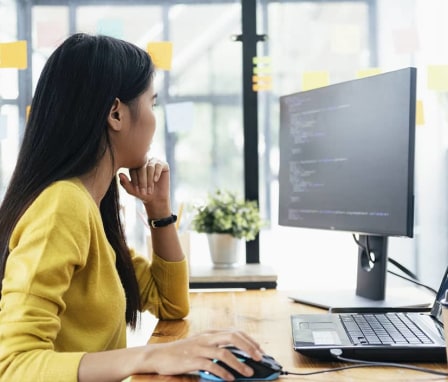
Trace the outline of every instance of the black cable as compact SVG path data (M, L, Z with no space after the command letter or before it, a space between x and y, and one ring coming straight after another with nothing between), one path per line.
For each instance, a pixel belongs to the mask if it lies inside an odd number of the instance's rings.
M370 248L369 240L369 236L366 236L366 245L367 255L371 262L374 263L375 263L376 258L371 256L373 255L372 254Z
M388 257L388 261L390 262L398 268L404 273L406 274L413 279L417 281L419 281L419 279L417 275L416 275L407 268L397 261L392 258Z
M405 280L413 283L417 285L425 288L433 293L433 294L437 295L438 292L433 288L428 285L421 283L416 275L415 276L412 272L402 265L395 260L388 258L389 262L396 266L402 271L410 276L411 277L407 277L399 274L390 270L387 270L387 272L392 274Z
M355 234L352 234L353 238L355 242L366 254L369 260L373 263L375 263L375 258L373 257L372 256L370 249L369 241L369 237L367 235L366 238L366 245L364 245L357 239Z
M374 362L357 360L338 356L334 356L337 360L345 362L355 363L357 364L353 365L326 369L310 372L304 372L302 373L298 372L282 371L280 375L286 375L307 376L326 373L341 371L357 368L376 367L391 367L407 369L415 371L422 372L444 376L448 376L448 373L431 369L425 368L409 365L394 363L378 362Z
M386 259L398 268L404 273L416 280L419 281L417 275L416 275L407 268L397 261L389 257ZM372 262L375 263L375 259L373 258L372 257L370 253L369 238L367 235L366 239L366 245L363 244L357 239L355 234L352 234L353 238L355 242L363 251L367 252L367 254Z
M343 357L341 349L331 349L330 352L331 354L336 360L344 362L353 363L354 365L345 366L320 370L311 372L306 372L302 373L298 372L282 371L280 375L289 375L306 376L325 373L334 372L357 368L370 367L389 367L405 369L420 372L438 375L443 376L448 376L448 372L445 372L427 368L404 364L389 362L382 362L368 361L362 360Z
M384 362L368 361L356 359L348 358L342 356L342 349L333 349L329 351L333 357L338 360L344 362L354 363L360 366L364 365L365 366L388 367L407 369L415 371L427 373L444 376L448 376L448 372L445 372L417 366L405 364L389 362Z
M311 372L302 372L304 373L297 372L283 371L282 370L281 375L289 375L304 376L308 376L318 374L333 372L341 371L349 369L360 368L367 367L371 367L374 365L367 365L361 364L359 365L352 365L340 367L325 369L320 370Z
M427 289L437 296L437 291L431 287L425 284L421 283L416 275L407 268L401 264L397 261L389 257L388 256L387 260L398 268L404 273L411 277L409 278L404 276L390 270L387 270L387 272L392 274L405 280ZM368 235L366 241L366 247L356 238L355 234L352 234L353 238L356 243L362 250L366 251L370 260L375 264L375 259L371 257L369 245L369 241Z
M396 276L413 283L417 285L425 288L432 292L433 294L437 295L438 292L434 289L431 287L411 278L409 278L399 274L392 271L388 270L388 273L390 273Z
M357 239L355 234L352 234L352 236L356 244L364 250L366 251L368 249Z

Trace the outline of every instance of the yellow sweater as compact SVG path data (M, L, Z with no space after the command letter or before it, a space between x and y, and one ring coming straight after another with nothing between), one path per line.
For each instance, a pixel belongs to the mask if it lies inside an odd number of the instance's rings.
M95 352L126 347L125 296L115 265L115 254L105 235L99 210L88 192L78 178L55 183L42 192L20 219L13 232L10 242L10 254L7 261L0 305L0 381L16 382L29 381L77 381L78 364L85 352ZM132 252L133 262L139 284L142 306L160 319L176 319L185 317L189 311L188 290L188 275L186 261L168 263L154 254L152 263Z

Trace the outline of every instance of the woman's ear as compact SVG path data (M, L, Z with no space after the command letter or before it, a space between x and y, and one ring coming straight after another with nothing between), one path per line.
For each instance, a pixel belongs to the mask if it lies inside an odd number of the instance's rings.
M118 131L121 130L122 125L123 109L123 105L119 99L117 98L116 97L111 108L107 119L109 127L113 129L114 131Z

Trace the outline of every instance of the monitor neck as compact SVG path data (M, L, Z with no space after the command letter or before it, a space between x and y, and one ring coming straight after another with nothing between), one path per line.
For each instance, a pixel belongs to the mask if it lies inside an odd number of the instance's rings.
M358 261L357 280L356 295L373 300L384 300L385 298L387 263L387 254L388 240L387 236L360 235L358 242L359 247L358 252Z

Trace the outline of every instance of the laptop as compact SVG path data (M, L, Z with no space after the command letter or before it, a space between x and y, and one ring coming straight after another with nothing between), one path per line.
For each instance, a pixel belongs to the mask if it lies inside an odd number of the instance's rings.
M404 308L383 311L364 309L351 313L291 314L291 324L294 350L309 357L325 360L335 360L330 351L340 348L343 357L371 361L408 362L446 362L446 355L441 306L440 302L448 288L448 268L447 268L430 312L422 312L408 311Z

